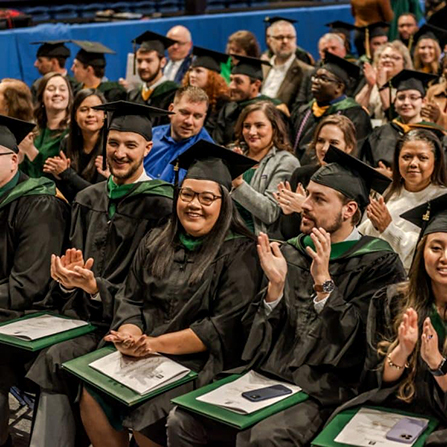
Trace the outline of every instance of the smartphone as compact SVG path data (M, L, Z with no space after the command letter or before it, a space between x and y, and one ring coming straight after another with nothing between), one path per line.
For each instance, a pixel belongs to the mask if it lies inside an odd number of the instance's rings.
M282 385L274 385L267 387L258 389L242 393L242 396L250 401L254 402L258 402L273 398L279 397L285 395L291 394L292 390Z
M397 422L386 434L386 438L390 440L407 444L413 443L426 428L428 424L428 420L418 420L406 417Z

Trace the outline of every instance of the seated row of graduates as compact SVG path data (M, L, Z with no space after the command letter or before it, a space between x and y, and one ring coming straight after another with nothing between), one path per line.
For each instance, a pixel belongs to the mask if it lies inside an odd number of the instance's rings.
M110 103L101 107L110 113L107 141L107 158L112 177L80 192L72 205L67 251L59 257L65 238L68 207L59 197L53 183L45 178L29 179L18 171L17 144L30 131L20 122L2 116L0 131L1 170L0 219L2 223L0 303L2 320L11 319L33 309L49 309L94 323L99 329L91 334L51 346L35 355L0 346L0 445L8 445L8 388L25 378L41 388L31 444L48 445L57 438L61 445L84 445L77 401L84 426L93 445L128 445L128 429L132 430L137 442L178 445L215 445L214 435L235 445L307 445L338 406L357 396L363 367L378 364L376 351L367 357L366 329L396 329L391 335L383 371L384 384L398 382L394 388L379 383L379 391L392 395L396 387L401 400L437 416L447 426L445 407L446 376L433 377L428 370L438 372L444 339L446 238L445 217L429 225L416 257L416 269L408 286L400 286L398 299L392 291L407 277L397 254L381 239L360 235L356 228L372 189L382 194L391 180L353 157L331 146L325 157L327 164L313 173L302 208L301 235L280 246L261 233L256 241L240 220L229 194L232 180L255 164L250 158L201 140L178 158L178 167L188 169L180 189L161 181L148 179L142 161L152 146L149 116L162 112L143 105ZM84 388L79 396L79 382L60 369L63 362L96 349L106 338L125 354L140 356L154 351L166 354L199 373L196 386L207 384L227 369L254 370L301 386L311 398L240 432L206 428L207 423L171 408L170 399L193 388L186 384L132 409L124 409L99 392ZM419 222L426 210L425 206L415 211ZM368 320L368 309L372 300L373 321ZM190 429L191 424L202 425L202 430ZM169 412L168 441L165 425ZM430 314L434 323L422 320Z

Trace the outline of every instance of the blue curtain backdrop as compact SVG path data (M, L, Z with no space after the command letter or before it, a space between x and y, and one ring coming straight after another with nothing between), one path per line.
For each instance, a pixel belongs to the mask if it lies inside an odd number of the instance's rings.
M46 40L73 39L99 41L116 51L117 55L107 55L106 75L111 81L125 76L127 53L132 51L131 40L146 30L165 34L174 25L181 24L190 29L194 41L197 45L224 52L228 36L235 31L243 29L253 32L257 37L262 47L265 47L263 18L267 15L279 15L299 20L296 26L298 35L298 44L310 52L318 60L317 49L318 38L328 30L323 24L336 20L352 22L349 5L344 4L322 8L316 7L220 14L139 21L83 25L49 24L30 28L4 31L0 32L0 49L4 63L0 65L0 78L10 77L24 80L29 86L39 75L33 65L37 48L32 42ZM69 70L78 47L68 43L73 55L66 63Z

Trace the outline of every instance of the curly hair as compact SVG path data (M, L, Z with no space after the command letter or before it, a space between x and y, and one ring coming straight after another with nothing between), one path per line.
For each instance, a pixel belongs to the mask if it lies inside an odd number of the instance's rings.
M19 80L10 78L4 78L0 84L0 90L3 94L4 101L8 116L30 122L33 121L33 104L31 91L25 83Z
M413 61L414 59L414 66L415 70L421 70L425 68L425 66L421 59L421 57L419 53L419 49L421 45L422 40L428 40L432 41L434 45L435 53L434 59L428 66L430 70L429 73L433 74L438 75L440 69L440 65L441 47L437 41L427 36L422 36L418 41L415 47Z
M50 80L56 77L61 77L65 81L67 88L69 97L65 116L59 124L59 130L61 134L68 126L70 119L70 113L73 103L73 96L71 87L69 82L66 77L59 73L51 72L43 76L41 80L38 85L37 93L36 98L36 104L34 110L34 116L38 126L38 129L41 130L45 129L47 125L47 116L43 100L43 96L47 86Z
M214 112L218 101L221 99L225 100L229 100L229 88L222 76L212 70L208 70L208 76L207 83L203 89L208 96L209 100L209 112ZM191 69L188 71L183 79L182 84L183 87L189 86L190 73Z
M286 124L281 112L277 109L273 103L269 101L259 101L245 107L242 111L235 126L236 145L237 145L245 141L242 132L244 122L249 114L256 111L262 111L270 122L273 130L272 141L277 150L285 150L292 153L292 148L290 143Z

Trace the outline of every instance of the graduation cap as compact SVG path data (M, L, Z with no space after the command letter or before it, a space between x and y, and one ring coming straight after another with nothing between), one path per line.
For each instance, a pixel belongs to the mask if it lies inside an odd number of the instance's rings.
M256 165L259 162L228 149L205 140L201 139L183 153L175 160L170 163L175 166L176 174L179 168L187 170L186 178L193 179L214 181L230 190L232 186L232 180L243 174L247 170Z
M78 60L83 64L92 66L97 67L105 67L106 63L104 54L115 54L117 53L99 42L76 40L70 41L81 48L75 57Z
M336 21L330 22L324 25L327 27L331 28L331 31L335 33L340 33L344 35L348 38L350 37L350 32L358 28L354 25L346 22L337 20Z
M262 81L263 77L262 65L272 66L268 61L267 61L256 58L245 56L238 55L234 54L230 54L230 56L236 59L237 63L232 69L231 72L233 74L241 74L246 75L252 78L258 79Z
M447 32L445 29L439 28L430 24L426 23L414 34L414 41L416 42L424 38L436 40L440 45L442 50L447 43Z
M370 190L372 189L381 194L384 192L391 182L389 178L380 173L365 163L350 155L331 145L328 150L323 160L329 164L323 166L312 176L311 180L315 182L329 187L338 191L347 197L357 202L362 211L369 203Z
M404 69L392 78L390 79L390 83L392 87L396 88L397 91L412 90L416 90L420 92L422 96L425 96L428 86L429 82L438 79L435 75L413 70Z
M109 130L116 130L122 132L130 132L139 134L148 141L152 141L152 123L151 118L173 114L173 112L141 104L121 100L95 106L92 108L110 113L110 117L106 118L103 128L103 169L106 169L106 137Z
M228 62L228 55L226 54L211 50L200 47L194 46L192 54L196 56L191 65L193 67L203 67L216 72L220 73L221 69L220 64Z
M271 17L267 16L263 20L267 28L271 26L274 23L280 21L285 21L293 25L293 24L298 23L298 20L288 18L279 16L275 16Z
M326 51L322 68L326 69L332 73L343 82L347 85L351 79L357 79L360 75L360 67L344 59L337 56L332 53Z
M428 234L440 232L447 232L447 194L440 196L414 208L400 215L400 217L408 221L421 228L419 239Z
M19 153L18 145L33 129L36 124L3 115L0 115L0 146L6 147L6 148L11 150L15 153Z
M364 31L365 35L365 50L366 56L370 59L371 57L370 40L376 37L383 36L388 36L388 30L391 25L387 22L380 21L373 23L369 24L363 27L357 27L355 28L361 31Z
M164 55L166 49L178 42L178 41L167 37L157 33L151 31L147 31L135 38L132 42L135 44L139 44L141 49L145 51L155 51L160 54Z
M70 40L58 40L54 41L41 41L31 42L31 44L36 45L40 45L40 47L38 48L36 56L38 57L46 57L50 58L55 57L68 58L71 54L70 50L64 45Z

